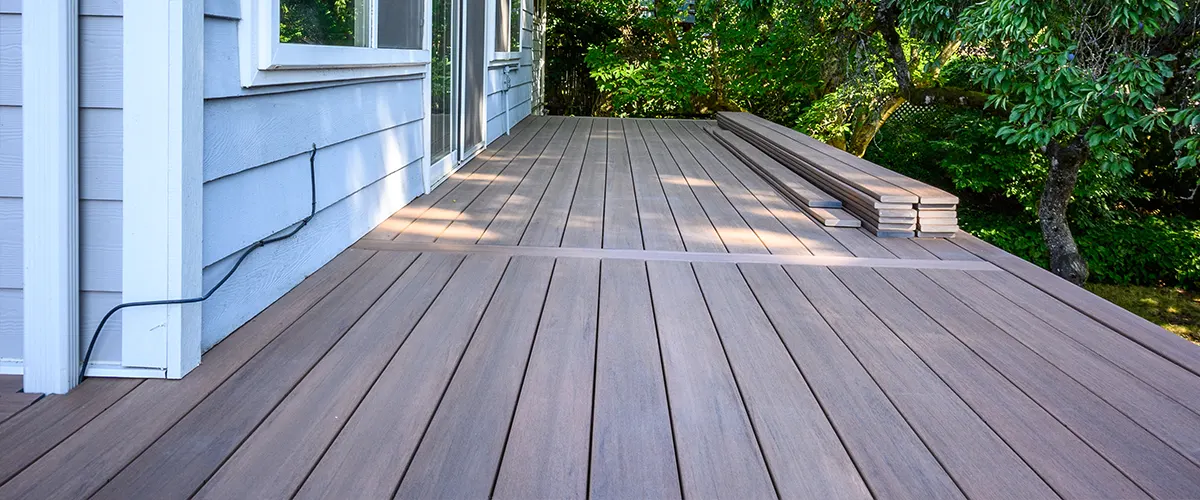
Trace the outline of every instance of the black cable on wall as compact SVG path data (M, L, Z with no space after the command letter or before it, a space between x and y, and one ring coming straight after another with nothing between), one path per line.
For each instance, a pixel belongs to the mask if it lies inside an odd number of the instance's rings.
M106 323L114 313L126 308L162 305L176 305L196 303L204 301L209 298L226 283L250 254L261 247L290 238L306 226L315 215L316 208L315 164L316 145L314 142L309 155L310 171L310 214L294 225L292 229L282 235L258 240L246 248L239 256L233 265L221 279L210 289L201 296L189 298L131 302L122 303L115 306L106 313L95 330L81 364L79 378L80 384L86 377L86 369L97 341Z

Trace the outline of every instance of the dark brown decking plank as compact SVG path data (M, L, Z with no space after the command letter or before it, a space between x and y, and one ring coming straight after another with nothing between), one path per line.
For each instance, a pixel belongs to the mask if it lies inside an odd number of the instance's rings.
M0 394L0 424L31 405L44 395L37 393L9 392Z
M960 273L932 273L928 275L958 299L1010 335L1022 346L1033 352L1091 391L1194 462L1200 464L1200 416L1052 327L1043 320L1025 311L985 285ZM1178 382L1197 384L1198 380L1192 377Z
M18 496L52 497L57 496L80 497L89 495L114 476L265 346L296 322L309 322L317 319L315 315L304 318L304 314L342 283L375 253L370 251L347 249L205 354L204 362L180 381L147 380L32 465L17 480L7 485ZM93 378L93 382L110 383L117 380ZM44 478L61 473L57 481L49 482ZM137 383L130 379L121 383Z
M491 493L518 397L554 265L554 260L542 258L514 257L511 262L469 345L451 382L395 494L395 498L487 498Z
M610 121L605 119L593 119L588 143L566 224L561 246L572 247L601 248L603 239L604 205L607 145L607 128Z
M530 223L535 210L568 151L569 142L581 120L570 116L562 125L543 153L537 159L531 169L488 226L477 243L484 244L493 244L514 245L518 244Z
M6 486L13 477L77 431L140 384L142 380L130 379L88 379L65 395L50 395L0 423L0 457L0 482Z
M196 496L200 498L261 498L290 496L296 491L390 360L466 256L450 254L422 254L407 270L320 361L208 481Z
M826 413L871 491L877 498L964 498L957 486L855 357L781 267L768 265L739 265L741 270L761 306L778 332Z
M313 321L298 322L264 348L114 477L95 496L101 498L173 498L193 495L213 473L343 335L414 261L418 254L381 252L373 256L340 286L341 293L332 293L307 312Z
M1071 430L1152 496L1168 498L1195 497L1200 489L1200 473L1195 465L1107 403L1036 354L1030 351L998 327L961 302L933 280L898 281L891 283L909 298L925 300L937 300L941 305L940 309L927 309L940 324ZM969 280L967 276L951 274L948 279Z
M494 498L519 500L532 498L587 499L588 476L600 275L600 261L596 259L566 259L557 260L539 325L493 494Z
M431 192L417 197L369 232L363 238L392 240L430 208L474 174L479 169L499 154L507 154L519 144L511 142L518 136L524 137L531 133L530 128L535 130L545 124L544 120L533 116L515 126L510 134L505 135L495 141L486 149L466 164L451 174Z
M588 116L579 120L561 162L551 177L549 184L532 214L529 222L520 240L521 245L556 247L561 244L576 187L578 182L591 130L593 119Z
M1064 304L1035 287L1007 273L967 273L1002 296L1061 332L1194 411L1200 411L1200 386L1195 375L1178 365L1148 350L1091 318Z
M302 486L295 498L344 498L348 491L361 498L385 498L393 494L448 384L475 329L478 325L508 263L508 258L473 255L467 257L382 373Z
M1075 309L1194 373L1200 376L1200 348L1193 344L1130 312L1060 278L1045 270L982 241L964 231L953 240L956 244L982 258L995 264Z
M762 310L736 265L699 263L693 265L708 307L720 336L771 473L782 498L870 498L870 493L847 452L774 328Z
M653 125L654 120L636 120L637 126L646 145L685 247L689 251L720 252L728 251L712 222L702 208L663 138Z
M683 241L646 143L635 120L623 119L621 123L628 148L639 219L642 230L642 240L646 249L657 250L684 251Z
M1053 495L1051 490L979 416L926 365L838 279L845 269L830 270L816 267L788 266L787 270L799 287L868 371L968 497L996 495L1013 498L1045 498ZM881 316L889 311L877 311Z
M827 255L850 256L853 255L812 219L786 200L760 176L743 163L733 158L725 166L748 191L779 220L815 255ZM699 137L703 132L698 129L698 125L693 124L692 131L694 136Z
M564 119L560 117L549 117L549 122L539 133L472 202L467 205L462 211L437 237L437 241L452 243L476 243L501 209L528 174L537 160L547 153L557 140L564 144L570 134L561 130Z
M844 283L869 307L932 369L1044 480L1061 496L1084 498L1145 498L1145 493L1071 431L963 344L954 340L953 336L928 315L955 314L953 300L941 294L936 298L927 294L908 298L888 283L925 278L915 271L910 271L857 269L835 271Z
M0 395L17 393L23 390L23 377L20 375L0 375Z
M603 248L634 249L643 249L642 235L629 149L621 121L613 120L608 123L607 136L607 151L604 204Z
M777 495L732 372L690 264L675 262L646 262L660 343L684 495L697 498L771 498Z
M710 154L691 139L691 135L684 131L684 138L677 134L675 129L668 122L656 121L651 123L658 132L667 148L671 153L684 179L713 225L725 246L730 252L741 253L769 253L763 242L708 175L700 164L701 158L715 163ZM698 152L702 154L699 159L694 155Z
M761 245L765 246L770 253L812 255L811 251L783 225L781 221L772 214L733 176L725 165L725 162L739 161L707 134L696 135L681 122L675 122L669 126L692 153L700 168L739 215L746 225L757 235Z
M592 499L654 498L661 499L681 497L674 441L646 268L642 262L605 260L601 264L601 277L591 455L589 495Z
M494 182L502 180L504 173L520 155L542 150L554 131L549 120L538 120L539 128L530 131L525 135L519 135L509 142L510 150L499 152L413 221L394 238L395 241L433 241L444 232L449 225L463 216L463 212Z

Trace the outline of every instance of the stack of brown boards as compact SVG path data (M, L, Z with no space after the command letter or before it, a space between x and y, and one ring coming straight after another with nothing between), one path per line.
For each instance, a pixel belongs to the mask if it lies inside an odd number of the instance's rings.
M841 200L845 209L862 221L862 225L882 237L952 237L957 230L956 206L959 200L954 195L894 172L783 126L750 114L722 112L718 114L718 126L732 132L816 186Z
M711 127L704 129L737 157L768 182L786 199L824 225L831 227L861 227L861 222L842 209L842 203L807 181L788 168L780 164L734 134Z

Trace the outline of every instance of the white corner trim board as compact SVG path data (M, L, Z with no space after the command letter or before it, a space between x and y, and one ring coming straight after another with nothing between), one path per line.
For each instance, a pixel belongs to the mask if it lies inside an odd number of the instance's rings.
M79 366L79 336L78 115L78 0L24 1L22 16L23 147L24 327L24 388L27 392L64 393L76 385Z
M123 189L122 296L123 302L194 297L202 294L203 15L203 2L188 0L126 0L124 5L123 76ZM122 335L121 364L127 368L165 370L167 378L179 378L199 364L201 352L201 304L134 307L122 311Z

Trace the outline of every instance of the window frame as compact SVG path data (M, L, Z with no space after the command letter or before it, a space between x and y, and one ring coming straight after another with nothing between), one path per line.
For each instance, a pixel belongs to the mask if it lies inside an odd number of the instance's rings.
M491 50L492 55L491 62L507 62L519 60L521 52L523 37L519 35L516 50L512 50L511 45L508 51L501 51L497 50L496 41L496 35L500 17L496 9L496 1L490 1L488 5L490 23L488 23L488 29L487 36ZM521 3L520 13L519 30L523 32L526 20L524 0L506 0L510 3L508 7L511 12L511 3L515 1Z
M294 44L280 42L280 0L241 0L241 20L238 25L241 86L247 88L261 86L412 75L427 73L431 57L429 46L431 31L429 19L433 0L417 0L424 3L422 25L422 49L377 48L377 14L378 0L368 0L372 28L370 32L370 47Z

